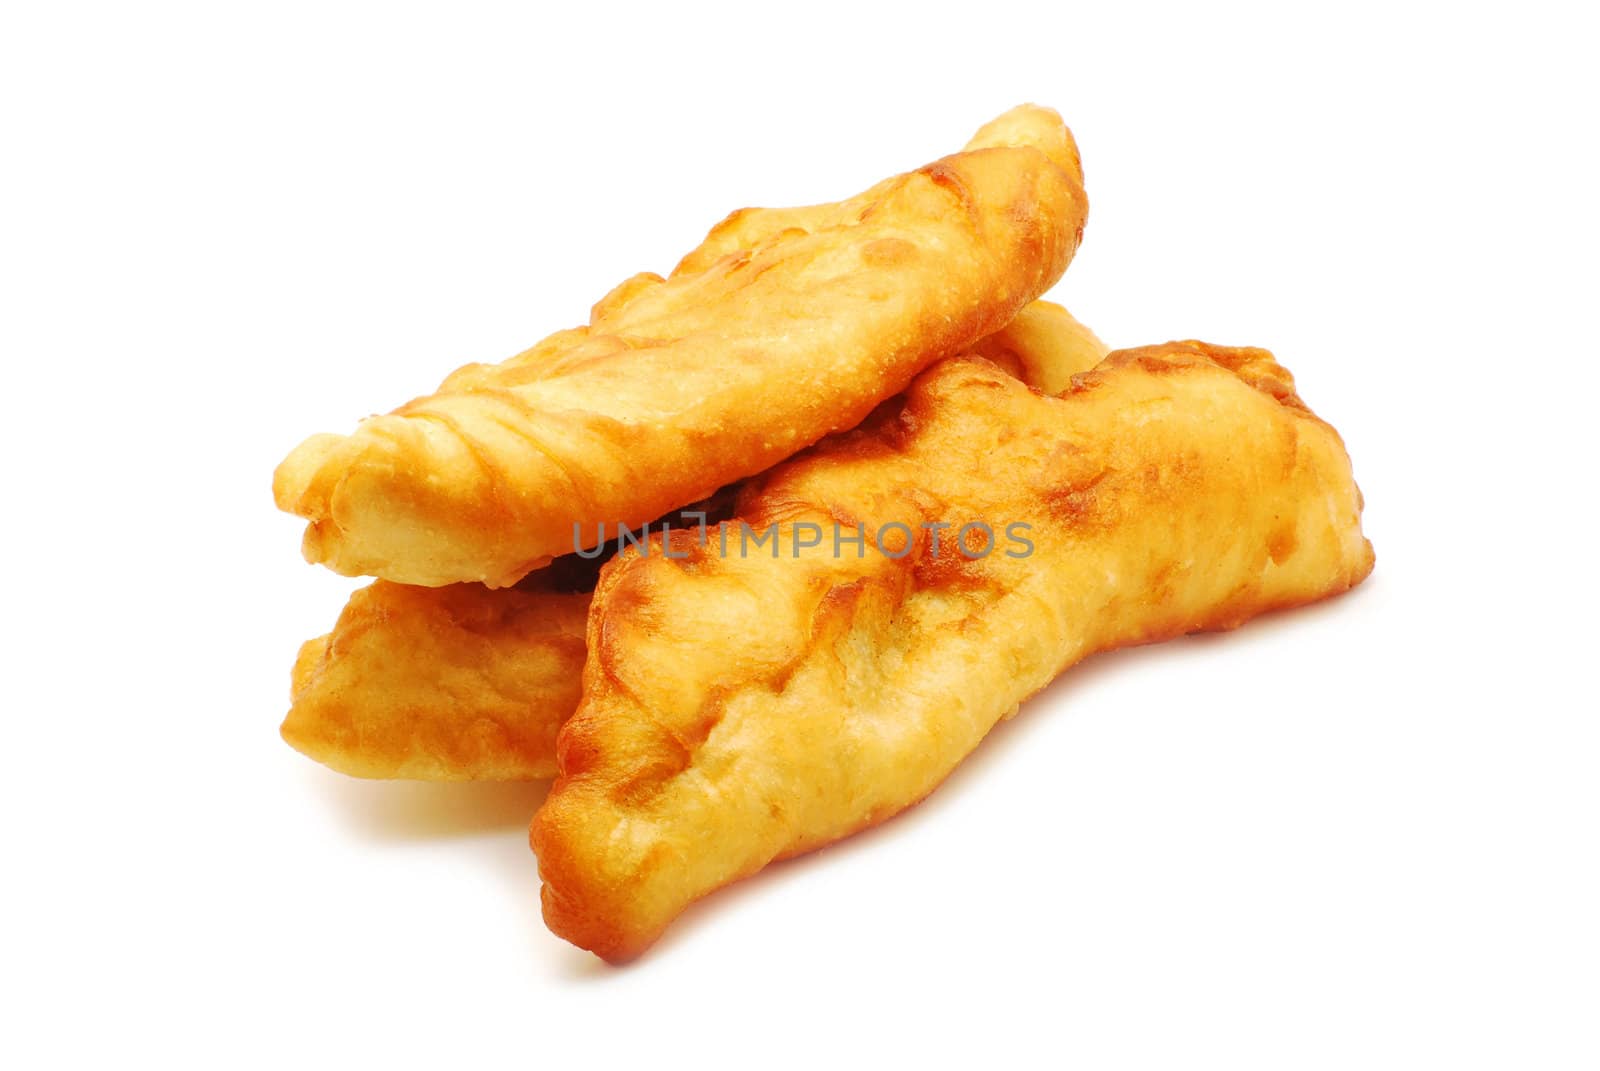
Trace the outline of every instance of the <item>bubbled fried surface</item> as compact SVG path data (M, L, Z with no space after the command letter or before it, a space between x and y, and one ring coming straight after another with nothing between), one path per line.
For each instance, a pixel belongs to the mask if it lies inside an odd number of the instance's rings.
M747 487L739 514L753 526L778 523L783 556L724 554L680 540L685 559L627 554L604 570L590 616L583 702L558 737L558 781L532 824L546 921L555 933L612 961L639 955L690 902L771 862L832 841L889 817L928 794L995 724L1069 665L1094 652L1237 624L1263 612L1344 592L1372 569L1372 549L1360 532L1360 499L1340 437L1301 404L1289 375L1266 351L1176 343L1113 354L1057 397L1039 396L980 358L950 359L920 376L901 406L884 406L862 427L824 442ZM895 520L918 533L904 557L821 546L790 557L787 544L801 522L877 528ZM1030 556L934 554L925 522L1029 523Z
M1059 115L1026 105L989 124L961 151L833 206L735 213L668 278L635 275L596 305L588 326L558 333L500 365L470 365L449 376L438 392L361 423L352 435L313 435L279 466L273 486L279 508L306 518L305 556L341 572L430 586L471 580L504 587L572 546L574 523L636 525L766 468L833 431L853 426L922 369L996 330L1059 278L1080 241L1086 210L1076 149Z

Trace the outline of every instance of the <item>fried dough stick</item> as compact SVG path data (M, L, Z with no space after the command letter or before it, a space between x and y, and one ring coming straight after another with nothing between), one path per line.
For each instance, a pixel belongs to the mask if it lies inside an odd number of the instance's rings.
M305 643L294 666L291 708L280 730L286 741L312 758L351 776L445 781L534 779L554 776L556 732L578 704L586 617L598 565L567 556L510 589L490 589L475 583L426 588L379 580L353 594L331 633ZM1041 300L1030 305L1005 329L980 341L976 349L1016 376L1046 393L1062 390L1073 374L1092 368L1107 353L1104 345L1062 307ZM728 515L733 503L719 495L699 507L712 524ZM699 522L697 517L679 516L676 528Z
M303 644L292 671L292 706L279 731L292 747L334 769L356 777L432 780L521 780L552 775L556 731L578 701L589 593L517 587L492 591L477 584L423 588L380 580L353 593L331 633Z
M839 204L734 214L666 280L649 274L632 277L595 306L589 326L560 332L500 365L468 365L447 378L438 392L362 422L352 435L314 435L289 455L274 474L278 507L308 519L303 554L339 572L429 586L468 581L506 587L573 546L574 531L624 523L633 527L767 468L833 431L853 427L924 368L999 329L1061 276L1080 240L1087 210L1076 146L1056 112L1025 105L984 126L966 149Z
M1369 573L1374 557L1360 530L1360 497L1339 435L1306 409L1270 353L1189 342L1114 353L1058 397L1038 396L981 359L951 359L920 376L899 412L886 406L866 425L780 466L747 489L738 513L755 531L776 522L781 555L674 540L684 559L626 553L603 570L589 619L583 701L558 736L558 779L532 824L546 922L556 934L613 962L639 955L690 902L775 860L810 850L886 819L930 793L999 720L1069 666L1093 652L1237 625L1261 613L1342 593ZM963 524L990 524L994 549L973 559L953 550ZM868 533L865 553L832 544L833 524ZM821 545L792 554L810 522L828 532ZM1025 556L1006 530L1020 521L1033 552ZM965 544L976 555L986 540L973 528Z

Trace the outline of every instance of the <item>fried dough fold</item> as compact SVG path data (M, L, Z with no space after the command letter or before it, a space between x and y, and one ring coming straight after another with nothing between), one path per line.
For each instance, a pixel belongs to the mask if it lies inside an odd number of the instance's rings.
M852 427L929 365L1000 329L1061 276L1080 241L1086 214L1081 169L1071 134L1053 110L1023 105L984 127L964 150L839 203L792 210L747 210L726 220L664 280L648 273L631 277L595 306L588 326L556 333L500 365L469 365L448 376L437 392L362 422L351 435L314 435L293 451L274 474L278 507L307 519L304 556L340 572L432 587L471 580L501 588L574 547L575 525L640 524L768 467L834 431Z
M569 557L533 574L513 589L492 589L473 583L426 588L380 580L353 594L331 633L304 644L294 667L290 709L280 733L297 751L351 776L445 781L537 779L554 776L556 732L577 706L585 654L584 627L595 575ZM1074 374L1094 367L1107 352L1103 343L1059 305L1037 300L1001 331L980 341L975 349L1023 381L1047 393L1062 390ZM714 522L728 515L733 503L720 494L696 507ZM682 515L672 522L682 528L700 519Z
M613 962L639 955L691 901L767 865L878 823L926 796L1001 718L1067 667L1093 652L1238 625L1255 615L1341 593L1368 575L1374 556L1360 529L1361 500L1340 436L1301 403L1290 376L1267 352L1186 342L1114 353L1057 398L1037 395L980 358L950 359L918 377L901 408L885 406L868 423L781 466L746 489L738 515L756 531L776 523L778 556L673 539L674 559L661 544L616 558L602 573L589 619L583 701L558 736L558 779L530 829L541 872L543 916L554 933ZM962 526L982 522L995 533L990 554L978 528L954 551ZM836 522L846 535L867 532L865 552L833 542ZM812 524L830 534L809 548Z

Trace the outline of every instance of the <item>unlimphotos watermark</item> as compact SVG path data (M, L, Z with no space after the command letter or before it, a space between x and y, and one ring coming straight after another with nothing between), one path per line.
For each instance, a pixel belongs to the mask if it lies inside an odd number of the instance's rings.
M714 539L719 555L745 558L765 552L778 559L786 548L789 557L798 558L805 552L821 547L838 559L853 549L857 558L865 558L869 545L885 557L898 560L911 553L918 541L913 525L893 520L870 532L865 522L851 529L834 521L831 535L821 523L805 521L782 525L776 522L758 529L741 519L716 525ZM969 560L984 558L997 551L1010 558L1026 558L1032 554L1035 546L1027 534L1033 526L1025 522L1013 522L997 527L983 521L969 521L958 526L948 522L921 522L920 529L927 534L927 555L938 559L948 550ZM705 549L714 541L705 514L686 511L679 516L695 523L676 527L668 522L656 522L653 529L661 534L659 553L668 558L681 560L692 556L688 550L674 550L671 535L675 531L696 531L698 547ZM631 547L644 557L654 553L650 539L654 524L648 522L636 528L620 523L614 526L614 547L618 554ZM599 522L592 541L585 538L585 525L573 524L573 550L580 558L598 558L608 550L607 523ZM953 529L950 540L943 537Z

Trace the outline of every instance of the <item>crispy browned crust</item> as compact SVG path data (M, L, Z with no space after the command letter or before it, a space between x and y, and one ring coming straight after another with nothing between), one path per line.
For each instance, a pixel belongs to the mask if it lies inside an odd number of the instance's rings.
M291 709L281 729L285 739L310 757L353 776L457 781L542 778L554 775L556 730L577 706L584 656L583 621L599 565L566 556L511 589L490 589L476 583L427 588L380 581L354 594L331 634L304 644L295 667ZM1041 389L1058 390L1076 373L1092 368L1106 353L1103 345L1062 307L1041 300L1024 309L1012 323L976 347L1024 381ZM680 528L709 516L714 522L730 515L735 490L730 488L693 507L698 515L669 518Z
M308 519L304 555L338 571L431 586L471 580L504 587L574 545L574 523L636 525L770 466L831 432L853 426L922 369L1003 326L1061 275L1080 240L1086 209L1075 145L1058 115L1026 105L985 126L964 151L878 185L850 201L804 209L735 213L666 280L645 273L628 280L595 306L589 326L558 333L502 364L462 367L433 394L363 422L351 436L315 435L290 454L274 475L278 506Z
M1115 353L1056 398L1031 392L979 358L948 360L917 379L902 408L884 407L862 429L833 438L750 485L739 510L750 525L779 524L784 556L741 556L678 541L686 560L629 553L604 570L589 620L583 702L558 737L558 780L530 829L543 880L543 913L553 932L614 962L640 954L691 901L776 859L814 848L889 817L928 794L995 724L1067 666L1096 651L1240 624L1256 614L1340 593L1367 576L1374 557L1360 530L1360 499L1340 437L1300 403L1291 378L1265 351L1184 343ZM898 520L920 534L903 559L824 546L790 557L790 540L803 522L881 525ZM979 559L933 551L924 522L1029 523L1032 555L1009 557L1010 543Z
M515 780L548 777L554 772L554 741L560 725L575 707L579 696L589 593L515 588L493 591L476 584L423 589L379 580L353 594L330 635L305 643L294 666L291 709L280 730L285 740L301 752L339 771L359 777L440 780Z

